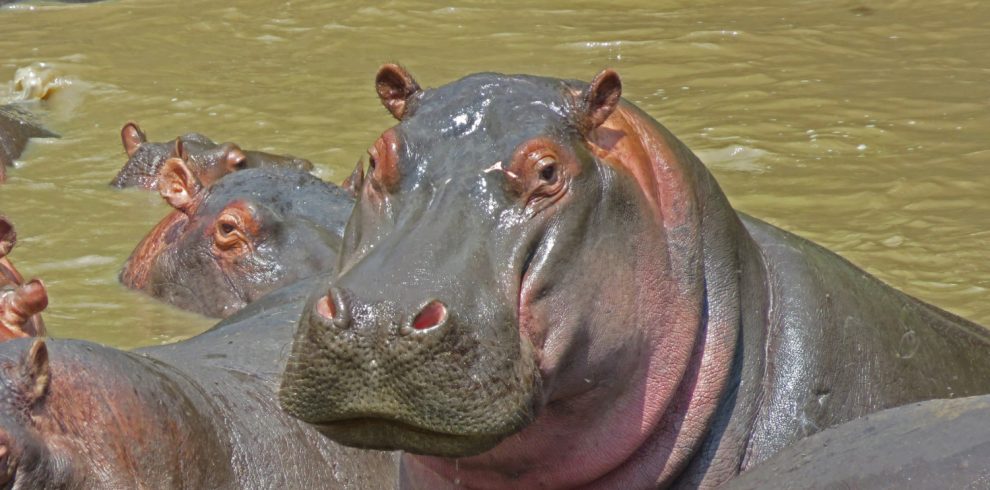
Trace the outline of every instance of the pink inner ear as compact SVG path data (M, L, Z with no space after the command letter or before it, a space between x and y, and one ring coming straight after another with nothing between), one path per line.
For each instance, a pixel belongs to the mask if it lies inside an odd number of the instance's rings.
M447 313L446 308L440 301L434 300L427 304L414 319L412 323L412 327L417 330L425 330L439 325L445 318Z

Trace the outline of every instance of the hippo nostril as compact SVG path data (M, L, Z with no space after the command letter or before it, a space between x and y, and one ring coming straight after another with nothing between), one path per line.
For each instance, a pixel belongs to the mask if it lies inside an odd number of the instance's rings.
M333 299L329 293L319 299L316 305L316 310L318 314L331 321L336 315L336 307Z
M330 288L326 294L318 299L314 307L315 313L324 319L331 322L336 326L340 328L346 328L349 317L346 307L343 301L343 292L336 288Z
M426 330L440 325L447 318L447 310L444 304L437 300L433 300L423 307L413 320L411 325L414 330Z

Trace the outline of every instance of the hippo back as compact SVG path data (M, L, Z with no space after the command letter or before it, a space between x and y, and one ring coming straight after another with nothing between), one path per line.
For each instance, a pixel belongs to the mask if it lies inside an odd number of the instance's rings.
M985 328L893 289L837 255L809 241L751 217L742 215L746 228L758 244L766 264L771 305L767 330L767 350L770 354L763 385L761 410L755 424L746 466L753 465L800 438L875 411L928 399L962 397L990 392L990 335Z

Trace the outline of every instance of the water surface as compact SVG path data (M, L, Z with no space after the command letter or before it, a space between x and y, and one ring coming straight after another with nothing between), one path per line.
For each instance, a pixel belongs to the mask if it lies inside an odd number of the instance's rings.
M102 3L78 5L28 3L0 8L0 100L16 98L15 86L3 87L19 68L33 66L56 86L41 117L62 139L35 142L0 191L0 210L15 221L21 240L12 257L24 274L44 277L52 295L45 321L54 335L87 338L124 347L174 340L203 330L213 321L167 307L118 285L115 275L132 248L168 208L155 193L113 190L106 185L125 160L118 131L126 120L138 121L154 141L166 140L189 131L201 131L218 141L233 140L250 149L291 153L315 161L320 177L339 182L391 119L378 102L371 80L382 62L401 61L424 86L436 86L476 71L527 73L590 80L602 67L615 67L623 77L625 95L663 123L703 157L736 207L825 245L896 287L981 323L990 324L990 251L990 111L990 2L954 0L824 1L765 0L588 2L468 2L447 6L415 1L361 2L243 0L239 2L111 0Z

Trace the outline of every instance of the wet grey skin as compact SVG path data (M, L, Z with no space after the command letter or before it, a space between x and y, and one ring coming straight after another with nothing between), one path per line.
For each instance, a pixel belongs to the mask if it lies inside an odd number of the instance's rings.
M177 489L391 489L397 486L397 458L395 454L351 449L333 443L313 429L281 412L276 404L275 390L299 313L315 282L302 281L277 292L195 338L178 343L126 352L85 341L60 339L21 339L0 343L0 487L21 489L100 490L132 488Z
M384 106L400 121L371 147L367 176L360 165L352 177L359 192L339 253L339 275L304 310L278 395L284 409L337 441L357 447L404 450L402 483L409 488L483 487L715 487L808 435L879 410L916 401L990 393L990 336L982 327L894 290L832 252L766 223L734 211L709 172L686 146L647 115L619 97L621 86L614 72L604 71L590 84L524 75L475 74L436 89L423 90L402 68L386 64L375 83Z
M274 289L331 269L335 264L345 223L354 202L350 193L302 171L277 168L257 168L229 174L209 189L200 189L183 208L166 217L136 248L121 272L120 279L125 286L143 291L165 302L209 316L226 317Z
M26 108L19 104L0 105L0 184L6 180L6 167L13 166L13 162L20 157L28 142L32 138L45 138L58 137L58 135L42 127L33 121L33 118Z
M990 458L990 396L985 395L965 398L930 400L878 412L826 430L799 441L725 486L726 490L764 489L769 488L821 489L849 488L862 489L982 489L990 487L990 470L987 465Z
M159 174L166 160L175 157L181 157L207 187L228 173L249 168L279 167L309 171L314 168L310 161L288 155L278 155L252 150L243 150L236 144L227 142L219 144L202 134L193 132L180 136L173 140L160 143L147 141L146 135L136 123L130 122L124 125L121 131L121 137L128 160L109 185L117 188L136 187L152 190L157 189Z

